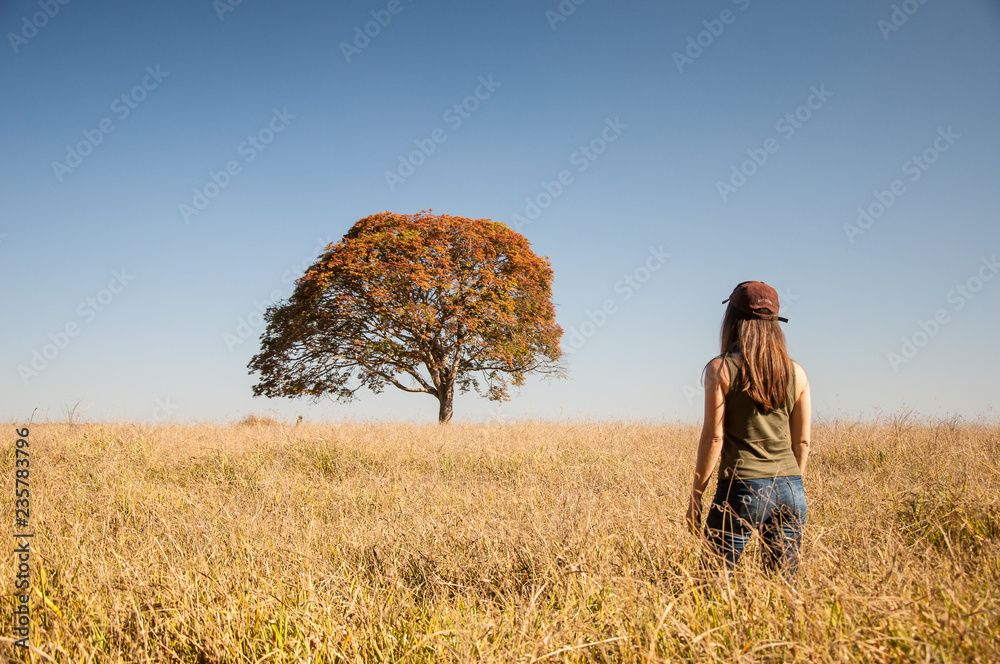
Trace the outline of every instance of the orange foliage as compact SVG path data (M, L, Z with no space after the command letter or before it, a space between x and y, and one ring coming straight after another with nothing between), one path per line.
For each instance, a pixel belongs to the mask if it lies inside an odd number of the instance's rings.
M431 214L429 210L411 216L385 212L359 220L338 244L330 245L299 281L290 299L268 309L261 351L247 366L262 376L253 394L271 396L329 395L349 401L362 386L379 393L387 383L405 391L431 394L440 400L439 421L450 421L455 387L463 391L474 389L492 400L507 400L509 385L521 385L529 372L559 373L561 327L556 324L551 295L552 271L548 258L534 255L526 238L502 224L488 220Z

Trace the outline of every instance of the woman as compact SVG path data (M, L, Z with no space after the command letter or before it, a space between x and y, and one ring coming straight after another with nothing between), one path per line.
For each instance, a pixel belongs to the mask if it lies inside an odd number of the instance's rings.
M805 371L788 357L781 327L777 291L760 281L741 282L730 295L721 330L721 355L709 362L705 371L705 412L687 518L690 528L697 534L702 523L702 495L720 455L717 489L705 523L705 534L713 549L733 570L754 529L758 529L763 541L764 568L794 575L807 510L802 478L806 468L810 439L810 391Z

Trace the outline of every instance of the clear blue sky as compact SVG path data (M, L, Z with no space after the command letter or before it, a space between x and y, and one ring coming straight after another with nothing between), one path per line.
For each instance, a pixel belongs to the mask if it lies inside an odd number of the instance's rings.
M739 280L762 279L780 291L790 352L810 373L817 416L868 417L909 408L928 416L994 417L1000 301L998 214L1000 210L1000 5L981 1L705 2L431 2L427 0L268 3L261 0L181 0L174 2L0 2L0 73L5 91L0 126L0 302L4 315L0 361L0 418L25 420L34 408L56 420L77 400L87 419L228 420L254 412L313 419L346 417L435 421L435 399L388 390L348 405L253 398L247 367L263 328L255 312L275 295L285 298L322 243L339 239L356 220L381 210L438 212L521 224L520 229L553 264L558 319L568 333L590 334L567 358L567 380L532 382L501 407L470 394L456 397L456 419L599 417L696 420L700 415L699 374L716 352L724 299ZM610 313L595 325L583 324L610 299Z

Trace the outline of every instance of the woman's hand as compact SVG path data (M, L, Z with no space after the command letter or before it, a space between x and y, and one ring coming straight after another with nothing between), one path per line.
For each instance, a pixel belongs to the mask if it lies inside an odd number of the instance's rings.
M720 357L712 360L706 367L704 421L700 437L687 517L688 526L693 534L698 534L702 525L702 495L721 454L724 442L724 429L725 395L728 390L730 377L724 361Z
M808 377L800 365L793 363L793 367L796 373L796 380L799 391L789 419L789 428L793 453L800 470L800 474L804 476L810 448L811 430L811 397Z
M698 501L692 496L690 500L686 517L688 527L691 533L695 535L698 535L701 529L702 521L702 507L700 499Z

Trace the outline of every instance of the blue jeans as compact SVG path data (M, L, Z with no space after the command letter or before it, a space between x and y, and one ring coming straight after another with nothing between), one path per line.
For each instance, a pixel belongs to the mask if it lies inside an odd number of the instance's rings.
M763 543L763 561L766 571L782 571L789 578L795 574L807 509L801 476L789 476L763 479L729 480L720 478L716 492L705 523L705 534L715 553L723 558L730 571L735 567L754 530L759 530Z

